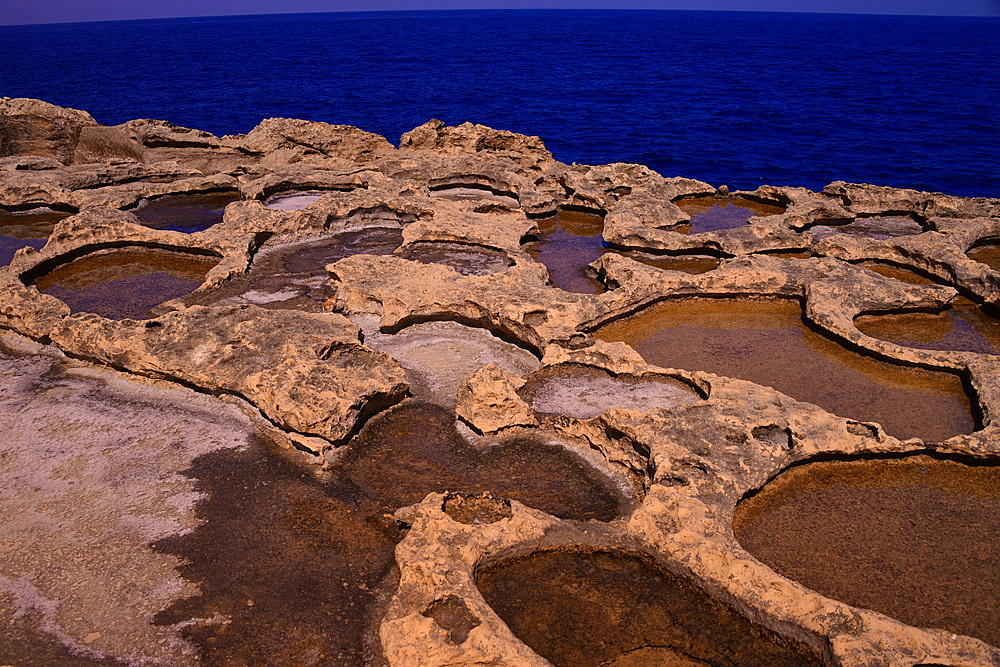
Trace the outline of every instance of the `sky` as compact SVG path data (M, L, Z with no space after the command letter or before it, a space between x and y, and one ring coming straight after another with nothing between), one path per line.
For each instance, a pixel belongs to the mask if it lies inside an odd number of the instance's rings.
M831 13L897 14L1000 17L1000 0L840 0L364 0L139 0L0 0L0 25L163 18L202 16L308 12L399 10L565 8L659 9L666 10L796 11Z

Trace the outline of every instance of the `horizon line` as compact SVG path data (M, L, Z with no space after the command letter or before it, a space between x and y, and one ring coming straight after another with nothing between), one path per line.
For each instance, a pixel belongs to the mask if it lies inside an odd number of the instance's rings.
M591 7L582 8L564 7L491 8L423 8L341 9L322 11L303 11L199 14L179 16L62 21L49 21L34 23L0 23L0 27L17 27L71 25L94 23L114 23L216 18L236 18L299 15L417 13L474 12L533 12L556 11L591 12L613 11L617 12L739 13L755 14L795 14L837 16L881 16L976 19L1000 19L999 15L880 12L852 12L763 9L723 9L639 8Z

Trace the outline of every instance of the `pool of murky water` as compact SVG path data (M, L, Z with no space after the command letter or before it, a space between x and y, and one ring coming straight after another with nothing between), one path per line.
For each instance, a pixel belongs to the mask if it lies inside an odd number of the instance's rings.
M879 274L908 284L923 285L928 285L935 284L935 281L927 276L907 268L886 263L870 261L866 261L858 264L858 265L873 271Z
M595 294L603 291L604 287L588 265L601 257L608 247L602 236L604 221L603 216L574 210L560 210L556 215L536 220L540 232L536 240L526 244L524 248L532 257L547 267L552 285L569 292Z
M112 319L144 319L155 316L151 309L162 303L188 294L200 286L208 272L219 262L217 258L176 251L134 247L94 252L57 267L32 282L40 291L57 297L69 306L72 312L90 312Z
M565 518L610 520L626 511L633 503L608 477L568 451L537 438L514 438L484 451L471 446L457 432L453 413L432 405L409 402L379 416L365 426L328 473L320 475L286 459L277 448L259 439L247 450L227 450L202 456L188 473L206 498L197 506L201 525L192 532L158 542L157 549L184 557L183 577L199 585L200 594L175 604L155 619L160 624L184 623L182 633L197 645L202 661L211 664L370 664L380 649L371 631L379 623L379 594L392 589L393 550L403 534L390 515L395 509L421 501L430 491L490 491Z
M30 246L37 250L43 247L57 222L69 216L69 213L57 211L46 208L40 208L17 212L10 212L0 209L0 267L9 264L17 250Z
M997 465L973 465L923 456L889 459L811 463L791 468L737 506L733 529L738 540L748 551L777 572L831 598L884 613L912 626L937 628L976 637L996 646L1000 644L1000 577L996 565L1000 560L1000 470Z
M858 354L811 330L802 320L801 308L796 300L687 298L662 301L630 317L608 324L593 333L598 338L629 343L650 363L664 367L703 371L748 380L774 388L798 400L813 403L835 414L860 421L880 423L888 433L900 438L918 437L934 443L959 434L971 432L975 426L962 381L954 375L886 363Z
M131 211L140 221L144 225L153 229L177 231L187 233L202 231L222 222L225 208L228 204L242 199L242 195L236 191L169 195L142 201Z
M985 242L975 245L966 252L967 256L972 259L987 265L995 271L1000 271L1000 244L995 240L992 242Z
M965 351L993 355L1000 354L1000 321L969 300L958 296L949 308L937 313L915 312L894 314L862 315L855 319L855 324L861 332L876 338L919 349L954 351Z
M682 255L661 255L635 250L623 250L621 251L613 251L639 262L653 267L667 270L680 271L691 274L701 274L719 268L720 258L707 255L688 254Z
M751 217L779 215L785 211L784 207L734 195L730 196L695 197L677 199L674 203L683 211L691 216L690 222L678 231L691 234L725 230L746 225Z
M674 665L678 666L715 665L738 666L819 665L824 663L808 647L781 637L753 623L644 555L626 552L568 549L537 552L491 565L477 572L477 583L485 599L521 640L555 665Z
M708 255L696 254L665 255L637 249L613 248L603 238L603 216L591 213L572 210L560 210L556 215L536 221L540 231L536 239L524 245L524 249L535 259L545 265L549 273L551 284L568 292L590 294L600 294L607 288L589 265L607 253L621 254L641 263L658 268L696 274L713 270L719 266L719 258Z
M400 228L372 227L363 229L337 233L327 237L292 243L265 245L255 257L248 273L233 279L209 291L193 295L187 302L192 304L211 305L227 305L241 303L253 303L265 308L303 310L309 312L322 312L327 299L334 295L325 266L338 260L357 254L389 255L402 244L403 238Z

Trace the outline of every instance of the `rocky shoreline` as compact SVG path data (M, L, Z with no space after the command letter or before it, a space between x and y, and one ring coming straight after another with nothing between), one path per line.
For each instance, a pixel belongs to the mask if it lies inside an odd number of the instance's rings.
M483 502L499 514L469 523L454 519L448 508L462 489L432 494L395 512L394 521L406 529L394 551L398 577L376 626L382 657L390 664L550 664L509 630L475 584L477 570L512 557L567 547L640 553L756 624L796 644L821 663L851 665L1000 665L1000 648L944 629L919 628L818 594L777 573L745 551L731 529L736 505L789 468L805 462L928 454L993 467L1000 458L1000 357L977 352L911 347L861 333L854 320L866 314L941 311L962 297L988 310L1000 301L1000 272L966 253L1000 244L1000 199L968 198L836 181L819 192L772 185L737 193L687 178L666 178L638 164L568 165L555 161L539 139L467 123L453 128L433 120L402 136L398 149L383 138L349 126L268 118L246 135L220 137L151 119L105 128L83 112L31 100L0 98L0 218L6 226L39 212L57 216L43 246L19 248L0 270L0 327L16 345L142 379L168 383L235 407L319 474L336 470L357 434L375 417L418 398L450 409L464 437L482 448L515 436L545 435L631 489L636 507L613 521L574 521L498 497ZM658 367L624 343L600 340L599 329L665 301L692 297L787 300L799 304L805 324L845 349L894 365L960 377L972 405L973 430L932 442L894 437L880 424L842 417L754 382L701 371ZM117 319L74 309L36 284L58 268L128 250L191 257L210 262L202 284L188 294L157 304L144 319ZM606 251L587 269L603 287L599 294L570 293L552 285L549 272L523 245L541 234L538 222L563 210L602 216ZM191 233L151 227L140 218L143 204L174 195L231 194L219 223ZM373 230L392 230L400 238L374 254L346 252L307 271L290 263L299 249ZM768 209L731 228L696 233L682 205L691 200L734 202ZM191 650L107 644L74 635L74 654L131 662L186 662ZM655 267L628 255L637 252L661 258L710 257L719 265L701 274ZM933 284L906 284L872 268L906 269ZM471 626L459 632L435 612L445 603ZM647 647L644 659L651 665L669 654ZM597 406L579 413L574 391Z

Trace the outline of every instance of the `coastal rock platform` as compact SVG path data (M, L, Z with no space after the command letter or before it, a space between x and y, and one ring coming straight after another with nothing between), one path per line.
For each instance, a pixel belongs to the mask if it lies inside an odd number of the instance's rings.
M1000 348L1000 201L834 181L820 192L771 185L740 192L630 164L570 165L556 161L540 139L468 123L452 127L434 119L392 142L357 128L303 120L268 118L246 135L219 136L153 119L102 127L89 114L35 100L0 98L0 428L0 664L360 664L427 665L661 664L1000 665L997 568L973 569L1000 557ZM914 462L930 481L937 461L972 472L975 482L948 482L947 494L968 499L970 543L941 545L940 561L968 559L967 569L938 576L934 561L914 572L890 551L873 556L888 583L867 598L867 581L826 589L744 544L745 506L812 465ZM547 265L531 244L584 243L595 253ZM903 485L889 471L863 488L875 496ZM581 617L614 629L587 639L571 628ZM691 628L717 622L728 642L707 640ZM963 615L922 616L927 606L975 609ZM934 580L924 597L905 599L914 580ZM586 278L578 292L557 286L567 272ZM511 590L537 589L539 597L503 604ZM918 332L879 326L905 314ZM931 512L902 517L913 526L931 520ZM718 365L695 363L697 350Z

